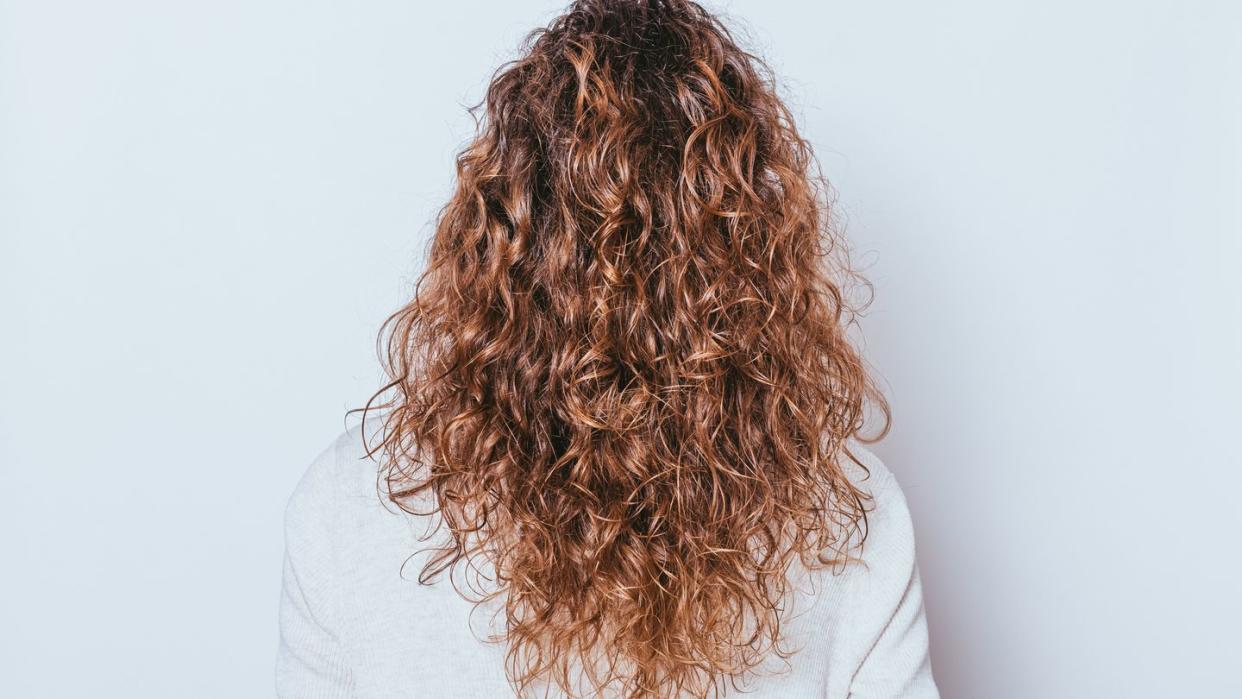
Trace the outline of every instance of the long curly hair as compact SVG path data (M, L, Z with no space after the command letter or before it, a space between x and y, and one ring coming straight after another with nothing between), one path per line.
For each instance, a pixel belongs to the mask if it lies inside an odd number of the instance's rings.
M856 280L832 215L830 193L765 64L739 46L719 19L687 0L581 0L528 38L519 57L498 69L475 113L478 132L457 157L455 191L438 216L425 270L409 303L386 321L380 337L389 382L364 407L383 414L381 483L386 498L411 514L434 515L439 533L419 576L424 584L458 568L486 571L474 601L501 600L507 675L517 695L552 686L571 696L609 693L629 697L720 694L756 672L768 655L789 656L781 631L791 562L820 567L844 560L865 534L868 495L846 476L847 439L859 436L870 405L880 408L887 432L888 408L847 335L862 305L851 302Z

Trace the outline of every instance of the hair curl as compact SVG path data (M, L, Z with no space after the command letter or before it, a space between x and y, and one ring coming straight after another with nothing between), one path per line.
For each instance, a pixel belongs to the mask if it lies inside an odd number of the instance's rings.
M868 403L889 411L846 333L859 307L850 304L844 281L855 278L830 218L829 191L765 64L737 46L726 27L699 5L683 0L581 0L527 39L521 57L500 67L486 91L476 136L457 156L456 190L438 217L427 264L411 302L384 323L385 367L391 380L366 406L384 413L381 478L387 498L410 513L434 514L448 537L434 546L419 579L428 583L446 570L486 563L492 585L475 600L503 599L507 675L519 695L545 681L570 694L611 691L627 697L717 693L759 667L769 653L787 657L780 630L788 567L797 558L810 567L848 559L850 531L865 534L867 497L843 472L847 438L858 437Z

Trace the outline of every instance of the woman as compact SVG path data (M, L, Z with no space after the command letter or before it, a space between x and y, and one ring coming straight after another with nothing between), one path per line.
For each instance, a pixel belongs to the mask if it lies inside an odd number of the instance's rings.
M458 157L456 191L440 214L426 269L412 301L386 324L388 383L367 406L362 425L341 437L313 463L289 503L277 684L282 697L706 696L809 697L935 697L910 517L894 476L859 441L868 403L887 419L887 409L845 333L852 320L844 246L833 231L813 158L761 62L739 48L715 17L686 0L582 0L528 40L523 55L497 72L486 94L478 134Z

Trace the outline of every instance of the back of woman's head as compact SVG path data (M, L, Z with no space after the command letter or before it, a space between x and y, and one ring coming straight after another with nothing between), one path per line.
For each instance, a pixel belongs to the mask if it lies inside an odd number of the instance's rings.
M441 213L416 297L386 324L389 384L372 403L386 413L382 446L387 497L412 513L429 504L444 533L422 571L424 581L462 565L495 573L484 598L502 600L509 678L520 692L546 681L572 694L606 692L629 696L707 694L754 671L768 655L786 653L780 625L790 563L814 565L843 557L865 524L865 496L844 474L845 442L859 431L868 399L885 409L845 331L853 316L842 282L848 275L813 158L761 62L739 48L725 28L699 5L681 0L582 0L528 39L521 57L499 69L487 91L477 134L458 157L456 190Z

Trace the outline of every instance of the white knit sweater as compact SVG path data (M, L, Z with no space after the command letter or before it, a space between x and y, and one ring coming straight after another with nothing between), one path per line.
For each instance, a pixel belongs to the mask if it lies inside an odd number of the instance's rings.
M498 630L492 608L473 609L443 577L430 586L417 583L423 559L409 556L426 545L416 541L427 523L383 503L377 493L377 463L364 457L359 427L341 436L312 463L288 503L276 686L280 697L430 697L513 697L503 670L504 646L479 640ZM902 491L889 470L871 453L853 443L850 448L870 467L870 478L856 468L849 473L876 498L861 556L867 565L850 564L843 572L808 571L795 563L799 589L782 629L786 640L798 651L786 663L772 657L767 673L752 680L744 696L757 698L848 697L938 698L929 660L928 639L911 520Z

